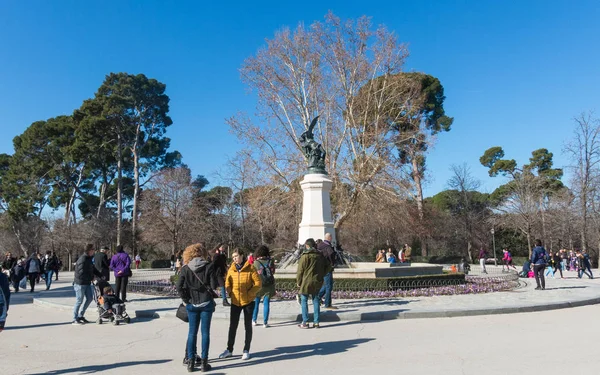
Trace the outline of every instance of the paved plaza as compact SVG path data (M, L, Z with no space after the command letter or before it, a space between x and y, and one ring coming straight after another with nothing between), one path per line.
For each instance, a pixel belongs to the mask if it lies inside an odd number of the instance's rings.
M219 306L212 324L210 356L214 374L346 374L350 373L411 374L497 374L528 373L563 374L567 372L584 373L595 370L600 364L596 349L600 335L600 325L596 324L600 311L600 304L536 312L422 319L398 319L378 321L356 321L358 311L396 310L433 311L444 306L448 309L493 308L496 302L514 304L520 300L523 306L542 306L556 300L590 301L600 295L600 283L596 280L562 279L549 279L547 291L533 291L530 284L511 292L469 296L432 297L391 301L339 301L338 321L324 323L321 329L299 330L293 320L274 318L270 328L255 327L250 361L240 361L244 330L240 325L233 359L216 360L217 355L225 348L228 324L223 307ZM182 363L188 325L167 315L157 318L137 318L129 325L116 326L91 324L83 326L71 326L71 313L57 303L69 303L69 277L67 273L53 291L14 294L6 330L0 334L0 374L168 374L187 373ZM171 300L145 297L132 294L128 310L158 310L169 311ZM272 307L272 313L286 316L299 309L295 302L275 302ZM55 305L32 303L33 299L54 301ZM93 319L95 312L92 305L86 316Z

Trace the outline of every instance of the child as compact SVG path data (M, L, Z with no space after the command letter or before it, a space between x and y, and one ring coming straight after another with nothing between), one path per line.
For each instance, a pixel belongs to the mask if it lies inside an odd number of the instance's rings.
M107 286L103 288L103 305L104 309L108 311L109 313L113 313L118 315L122 314L124 305L122 301L115 295L113 290L111 286ZM113 308L117 310L115 312Z
M503 249L503 257L502 259L504 262L502 270L504 273L504 266L506 266L506 271L509 272L510 270L511 269L508 267L512 266L516 271L516 267L513 265L512 260L512 256L510 252L506 249Z

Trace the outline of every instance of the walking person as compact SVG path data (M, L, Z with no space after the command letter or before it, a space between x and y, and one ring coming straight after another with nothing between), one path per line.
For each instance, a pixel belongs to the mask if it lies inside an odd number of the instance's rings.
M564 279L563 275L562 264L562 260L559 252L556 252L553 256L553 265L554 267L553 274L555 274L557 270L560 272L561 279Z
M321 301L324 297L324 308L326 309L333 310L338 309L332 305L332 299L331 295L333 288L334 281L333 278L333 272L335 264L335 252L332 246L331 241L332 237L330 233L326 233L324 237L326 239L317 246L317 250L324 256L327 261L329 268L329 272L325 274L323 285L318 293L319 301ZM390 249L388 255L391 254L391 247ZM391 260L388 257L388 262ZM391 256L395 259L394 255Z
M213 260L214 265L220 289L223 307L231 307L227 299L227 295L225 285L225 278L227 274L227 259L226 250L224 244L219 244L214 251Z
M127 253L124 250L122 245L118 245L116 249L116 253L111 259L110 263L109 268L114 271L115 281L115 295L119 298L124 302L127 302L126 296L127 290L127 286L129 277L132 276L131 265L131 259Z
M136 256L135 254L135 268L136 270L140 268L141 261L141 257L138 253Z
M27 260L25 269L30 285L30 292L33 293L34 291L36 282L38 278L42 271L42 265L37 253L33 253Z
M482 246L480 249L478 259L479 257L480 266L482 270L482 273L487 274L486 265L486 261L487 255L485 250Z
M510 270L509 266L510 267L511 266L516 270L517 270L515 266L513 264L512 256L509 250L505 248L504 250L503 248L503 257L502 259L504 262L502 271L504 271L504 266L506 266L506 272L509 272Z
M218 285L214 265L209 262L210 258L203 242L186 247L183 256L185 265L181 270L177 283L177 288L179 295L185 304L189 319L188 332L184 362L187 367L188 372L192 372L199 359L201 372L210 371L211 367L208 363L208 356L210 341L210 331L212 316L215 310L214 292L212 289ZM199 327L201 332L201 356L197 356L197 339Z
M42 261L42 268L45 276L46 290L50 289L52 282L52 278L54 273L57 266L57 259L51 251L47 251Z
M592 272L591 267L591 263L588 252L584 250L582 251L584 272L586 269L589 273L589 277L592 279L594 278Z
M232 356L238 326L241 312L243 311L244 315L245 341L242 357L242 361L250 359L250 348L252 337L252 316L257 292L261 289L261 283L260 278L254 267L248 262L244 262L243 252L237 250L232 254L233 262L227 273L225 283L226 288L231 298L230 317L230 323L228 336L227 349L218 358L227 358Z
M320 303L319 294L324 282L324 278L327 273L331 272L331 266L329 262L323 255L323 254L315 249L316 244L313 238L308 238L305 243L305 249L300 258L298 266L296 279L301 299L302 323L297 326L302 329L309 329L308 321L309 317L308 312L308 297L312 297L314 313L313 320L313 328L319 328Z
M105 281L110 281L110 264L107 253L109 249L107 246L102 246L100 251L95 253L93 262L96 269L102 276L100 277Z
M545 284L544 269L546 268L547 260L547 255L546 251L542 245L541 240L537 239L535 241L535 246L532 252L531 259L531 264L533 264L534 271L537 287L534 289L539 290L545 290Z
M21 285L21 280L24 280L26 276L25 264L23 260L21 259L16 262L10 273L10 280L12 283L15 293L20 291L19 290Z
M58 281L58 275L63 265L62 261L61 260L57 255L56 257L56 253L53 252L53 254L56 258L56 266L54 270L55 274L55 281Z
M13 268L17 261L18 260L14 257L13 257L11 252L7 252L5 255L5 259L3 261L1 265L2 270L0 271L5 272L6 275Z
M275 267L274 262L271 258L269 248L263 244L255 251L256 258L253 265L257 272L261 280L261 288L257 294L254 307L252 320L254 326L258 325L257 321L258 317L260 303L262 297L263 303L263 328L269 328L268 322L270 309L270 299L275 296L275 277L274 279Z
M10 294L9 281L6 275L2 272L0 272L0 332L2 332L5 326L6 318L7 320L8 311L10 303Z
M76 296L76 300L73 311L73 316L72 325L79 325L89 323L84 316L86 311L93 299L92 283L94 276L101 277L101 276L94 267L92 260L95 252L94 246L91 244L87 244L84 253L79 257L75 265L74 276L74 280L73 284ZM83 302L83 309L81 307Z
M578 271L578 278L582 278L585 273L591 280L593 277L591 271L588 273L586 269L587 267L586 266L584 254L579 250L577 250L576 253L576 260Z

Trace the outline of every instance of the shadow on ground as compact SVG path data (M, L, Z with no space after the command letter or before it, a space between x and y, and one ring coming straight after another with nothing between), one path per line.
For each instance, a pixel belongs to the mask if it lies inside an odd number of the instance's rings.
M322 342L309 345L299 345L295 346L279 347L271 350L253 353L251 361L245 361L237 363L232 363L221 366L223 362L228 363L231 359L219 360L215 360L209 361L215 370L223 370L263 364L271 362L275 362L320 356L325 356L345 352L359 345L375 340L374 338L362 338L349 340Z
M83 366L74 368L58 370L47 371L42 373L33 373L29 375L36 375L49 374L53 375L75 373L87 374L101 372L107 370L111 370L117 368L122 368L140 365L149 365L166 363L173 361L170 359L166 359L162 360L134 361L125 362L96 365Z

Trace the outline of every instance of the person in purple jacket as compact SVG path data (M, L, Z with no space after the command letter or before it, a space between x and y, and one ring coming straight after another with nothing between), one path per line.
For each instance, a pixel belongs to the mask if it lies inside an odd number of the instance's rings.
M116 249L116 254L112 256L110 263L110 269L114 271L115 281L115 295L119 298L124 302L127 302L126 297L128 278L132 275L131 268L131 259L127 253L123 249L123 245L118 245Z

